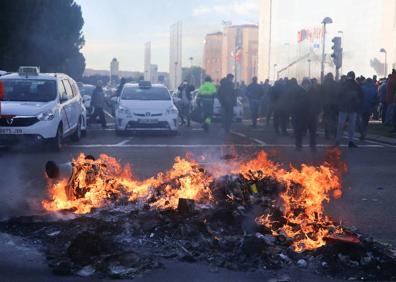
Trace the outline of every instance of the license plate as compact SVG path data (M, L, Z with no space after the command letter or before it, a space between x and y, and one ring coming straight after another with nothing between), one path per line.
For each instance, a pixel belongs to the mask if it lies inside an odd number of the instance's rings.
M23 134L23 130L22 129L8 128L1 128L0 130L0 134L5 135L19 135Z
M138 122L144 124L153 124L158 123L158 120L156 119L139 119Z

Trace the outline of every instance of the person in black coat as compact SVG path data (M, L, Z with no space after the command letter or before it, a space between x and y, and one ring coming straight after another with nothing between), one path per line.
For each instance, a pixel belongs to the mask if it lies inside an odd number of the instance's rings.
M233 81L234 77L232 74L228 74L226 78L223 78L220 82L220 86L218 92L218 98L222 107L223 113L223 118L224 128L227 133L229 133L231 128L232 122L234 115L234 105L235 107L237 101L235 87Z
M262 86L258 84L257 79L258 81L257 77L253 77L252 82L247 88L247 97L249 101L251 114L252 122L252 126L256 128L257 122L257 120L260 106L263 96L263 88Z
M296 150L300 151L302 148L303 135L304 136L308 130L310 138L310 147L312 151L316 151L316 138L318 121L321 110L320 96L317 88L313 87L311 79L305 78L302 83L301 86L295 85L291 91L291 99L292 103L291 110L293 120L293 124L295 133L295 140Z
M94 108L94 112L90 118L90 122L95 122L98 116L100 122L102 126L102 128L106 128L106 121L104 112L105 100L102 81L99 80L95 89L93 92L91 102L91 107Z

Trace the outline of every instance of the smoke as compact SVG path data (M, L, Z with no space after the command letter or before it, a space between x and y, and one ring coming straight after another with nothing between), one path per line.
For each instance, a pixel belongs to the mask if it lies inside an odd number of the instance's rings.
M38 213L41 209L40 202L46 187L45 180L40 166L32 167L31 162L24 162L22 157L15 152L9 154L0 149L0 169L1 173L0 190L0 219L2 220L11 217L28 215Z

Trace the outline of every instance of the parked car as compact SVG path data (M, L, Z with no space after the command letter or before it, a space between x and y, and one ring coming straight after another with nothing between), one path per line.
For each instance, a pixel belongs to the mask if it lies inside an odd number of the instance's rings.
M125 85L118 100L115 116L116 120L116 133L121 134L130 131L134 132L143 131L166 131L177 135L178 126L177 121L178 115L178 111L172 100L169 92L167 88L160 84L153 84L143 81L138 84L125 84Z
M234 108L234 119L236 122L240 122L243 120L244 110L244 109L241 97L237 97L237 104ZM216 121L220 121L222 118L222 110L220 102L217 97L216 99L215 97L214 102L213 119ZM197 90L193 92L192 112L196 113L199 111L198 108L198 103L197 98L198 100L197 94L198 96L198 90Z
M87 84L81 84L79 88L82 98L83 96L84 105L87 111L87 115L91 115L92 114L94 110L91 106L91 101L93 93L95 89L95 86Z
M9 145L25 139L41 140L49 143L51 147L58 150L62 148L65 138L70 137L77 142L86 131L86 110L78 87L75 81L65 74L54 74L40 73L38 67L20 67L19 72L7 74L0 77L0 88L5 93L2 93L3 99L1 103L0 128L0 142Z

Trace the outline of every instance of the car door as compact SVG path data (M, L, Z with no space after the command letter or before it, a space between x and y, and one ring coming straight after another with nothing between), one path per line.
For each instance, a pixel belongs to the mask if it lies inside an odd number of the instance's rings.
M81 98L78 92L77 91L77 87L74 82L70 79L66 79L67 83L69 83L71 91L72 91L72 97L71 101L72 107L72 117L73 125L76 126L78 125L79 119L81 115Z
M72 129L72 122L71 118L72 114L71 97L68 95L71 94L67 92L67 88L65 86L64 79L63 79L58 82L59 91L60 95L61 108L60 113L63 125L64 133L64 134L68 134Z
M68 100L65 106L65 110L67 114L67 121L69 125L69 130L73 130L77 125L78 119L76 118L75 109L75 103L71 86L68 80L63 78L62 82L66 91L67 96Z

